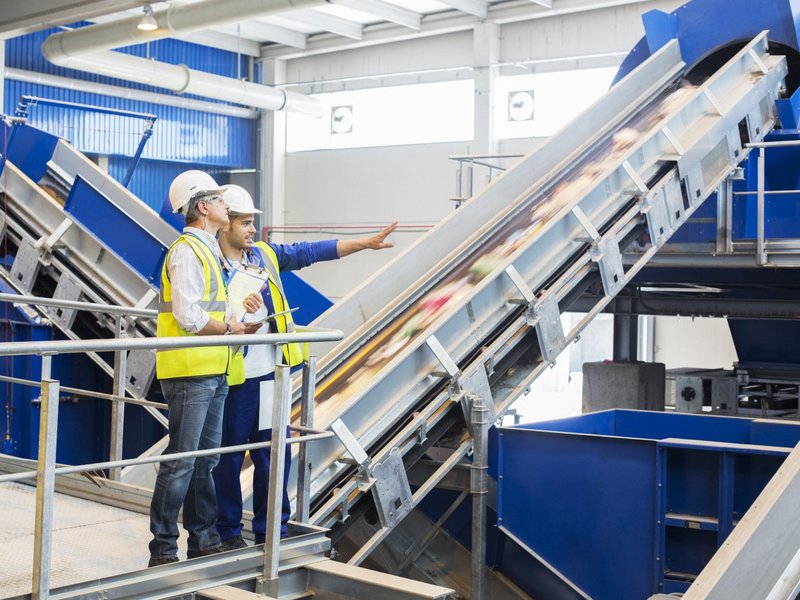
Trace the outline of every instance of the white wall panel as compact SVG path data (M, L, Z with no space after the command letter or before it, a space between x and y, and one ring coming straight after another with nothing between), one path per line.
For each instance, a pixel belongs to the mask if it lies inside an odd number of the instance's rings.
M570 14L563 16L511 23L503 26L500 58L502 62L554 59L569 57L622 52L626 54L644 34L641 13L654 9L670 12L686 2L675 0L656 0L651 2ZM578 61L571 65L566 63L552 66L560 70L590 66L599 66L596 61L586 64ZM542 65L536 68L546 68Z
M447 159L448 155L478 152L474 143L439 143L422 145L302 152L287 154L286 175L285 222L287 226L318 224L378 224L398 220L404 223L432 223L442 218L454 206L447 199L455 194L455 164ZM329 85L302 89L316 92L473 77L469 67L474 64L472 31L288 60L287 65L287 82L328 81ZM598 66L596 61L575 61L568 58L582 55L627 53L643 34L640 12L656 8L669 12L682 3L676 0L655 0L634 5L503 25L500 31L499 62L533 61L537 70ZM300 273L305 279L333 298L341 297L421 234L397 233L393 237L398 249L382 252L363 252L339 262L313 266ZM527 153L542 143L544 138L500 140L500 153ZM277 235L277 240L323 239L330 236L314 234ZM483 185L486 170L476 170L476 191ZM406 77L380 77L405 72ZM613 59L617 65L622 59L621 55ZM502 74L511 74L509 66Z
M288 227L337 224L346 226L365 225L372 228L397 220L404 224L434 224L455 208L449 198L455 194L456 164L447 156L471 152L468 143L438 144L292 153L287 156L285 222ZM392 235L396 248L379 252L364 251L334 263L319 264L303 270L300 276L331 298L339 298L419 237L420 233L399 232ZM276 237L276 241L286 241L329 239L334 236L322 234L301 233Z
M655 318L655 347L654 360L665 364L667 369L687 367L702 368L721 368L730 369L738 359L728 324L725 319L717 318L660 317Z
M295 59L288 62L287 82L306 82L336 80L358 77L375 76L460 67L466 67L472 64L473 47L471 30L445 35L400 42L364 49L359 49ZM366 86L375 87L382 85L382 81L362 80L358 82L343 82L337 85L312 91L335 91L339 89L355 89ZM420 81L420 74L411 76L386 78L385 84L406 84ZM423 80L442 80L457 77L471 77L471 71L457 73L433 75Z

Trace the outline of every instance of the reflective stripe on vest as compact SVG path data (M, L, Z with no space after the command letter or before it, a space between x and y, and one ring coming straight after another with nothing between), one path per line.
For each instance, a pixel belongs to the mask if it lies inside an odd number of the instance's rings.
M204 295L197 304L209 314L209 318L225 322L227 292L225 287L219 262L209 248L200 240L188 235L182 235L170 246L162 268L157 331L158 337L187 336L195 335L186 331L179 325L172 312L172 290L168 275L169 255L178 243L185 243L190 247L201 262L205 284ZM161 379L224 374L230 362L230 347L185 348L157 351L156 358L157 377Z
M269 274L268 284L273 303L275 314L291 309L285 295L280 277L278 261L275 251L266 242L256 242L252 247L259 251L265 267ZM289 366L295 366L301 364L304 359L303 349L300 344L292 343L283 345L284 359ZM291 333L295 331L295 326L291 313L287 313L277 317L273 320L279 333Z

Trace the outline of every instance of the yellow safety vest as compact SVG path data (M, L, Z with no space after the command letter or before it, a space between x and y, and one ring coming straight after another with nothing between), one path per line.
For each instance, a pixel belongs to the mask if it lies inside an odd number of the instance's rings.
M277 257L273 249L266 242L255 242L254 251L259 251L266 270L268 274L268 285L275 313L278 313L289 310L290 306L282 286ZM308 344L289 343L283 345L283 355L284 363L291 367L302 364L308 354ZM233 355L228 373L228 385L237 385L245 382L245 369L243 352L239 351ZM275 318L276 329L278 333L294 332L296 328L290 312Z
M274 308L276 314L291 309L281 282L277 255L270 245L260 240L253 245L255 249L261 252L262 260L269 274L268 285ZM302 363L307 354L301 344L295 343L283 344L283 354L286 365L293 367ZM280 333L291 333L295 331L295 325L291 313L286 313L275 318L276 329Z
M210 318L225 322L227 294L219 262L209 248L201 240L189 235L182 235L170 246L162 268L157 325L157 333L158 337L187 336L195 335L188 332L179 325L172 312L172 291L167 268L170 253L178 243L188 244L202 264L205 284L204 295L198 305L207 312ZM158 350L156 357L157 378L164 379L198 376L217 375L226 373L231 362L230 358L231 350L226 346Z

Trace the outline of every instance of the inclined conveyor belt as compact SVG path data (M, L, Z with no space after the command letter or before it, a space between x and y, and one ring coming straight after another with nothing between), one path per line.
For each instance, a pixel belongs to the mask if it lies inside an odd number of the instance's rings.
M760 141L775 125L775 103L787 69L784 58L769 54L763 33L698 86L682 85L686 69L676 40L664 46L564 129L452 214L393 261L314 322L317 326L343 330L347 337L335 347L318 348L314 429L334 429L339 437L310 443L306 463L314 524L329 525L345 519L352 504L379 483L397 491L409 490L404 469L455 426L444 465L388 518L381 514L384 531L392 528L470 449L471 441L463 420L476 396L487 402L493 416L501 415L624 286L748 154L746 143ZM33 180L11 163L6 168L8 215L3 225L19 250L12 269L2 274L21 291L29 292L42 265L70 293L95 301L154 308L156 260L176 235L155 214L63 142L59 142L48 169L55 188L72 187L63 207L38 185L45 172ZM560 318L576 297L589 288L598 293L596 305L570 331L563 331ZM153 363L144 356L132 393L137 394ZM621 253L632 243L639 249L637 262L623 267ZM98 220L95 208L104 198L116 221ZM154 257L137 265L145 247ZM131 469L129 482L145 481ZM145 335L152 326L139 325L137 331ZM136 235L116 235L127 228ZM59 325L69 333L68 321Z
M786 69L783 57L769 55L763 33L699 86L682 83L685 70L676 41L669 43L543 146L455 212L401 256L318 319L315 325L342 329L351 335L320 359L315 400L315 428L345 429L370 458L356 469L343 449L350 435L313 443L309 450L313 523L330 525L346 516L350 507L369 487L363 476L388 459L394 447L411 462L462 412L468 414L470 394L480 395L499 416L677 230L747 154L746 143L760 140L775 126L775 104ZM598 304L570 332L562 329L560 316L579 293L592 287L600 291ZM623 268L621 253L631 243L646 247L636 264ZM466 432L452 455L453 464L470 449Z

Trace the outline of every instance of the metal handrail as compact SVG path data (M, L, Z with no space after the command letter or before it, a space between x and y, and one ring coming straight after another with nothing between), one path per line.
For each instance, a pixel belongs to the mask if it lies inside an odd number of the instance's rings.
M75 301L26 295L13 294L7 293L0 293L0 302L11 302L15 304L48 306L96 312L102 312L113 315L156 318L158 314L158 310L105 304Z
M95 392L88 390L66 386L60 386L60 391L95 399L108 400L114 402L122 402L161 409L165 409L169 407L164 403L150 401L137 398L130 398L113 394L108 394L100 392ZM42 382L9 376L0 376L0 381L41 388Z
M457 162L458 166L456 173L456 196L450 200L456 201L456 208L458 208L462 202L472 196L474 186L473 182L474 166L476 165L488 168L488 184L492 181L494 171L505 172L506 168L485 161L489 159L522 158L523 154L477 154L473 155L452 155L447 158ZM465 196L463 193L463 177L464 163L468 163L467 172L467 192Z
M788 140L784 141L770 141L754 142L745 144L745 148L762 148L777 147L796 146L800 145L800 140Z
M796 189L792 190L766 190L763 192L765 196L768 195L791 195L800 193L800 190ZM738 191L733 193L734 196L758 195L758 191Z
M218 448L141 457L130 459L57 467L54 471L54 475L62 475L97 471L128 466L165 462L185 458L198 457L247 451L271 447L272 441L261 442L222 447ZM303 436L299 436L287 439L285 444L297 444L315 440L328 438L334 436L334 432L321 432ZM37 471L24 471L11 474L0 475L0 484L4 483L21 481L37 477Z
M746 148L758 148L757 165L757 204L756 209L757 217L756 240L756 263L760 266L768 266L768 255L766 246L765 223L765 149L773 147L784 147L800 145L800 141L796 140L789 140L787 141L779 141L751 143L746 144Z
M123 117L142 119L144 123L142 135L125 175L120 182L124 188L128 187L134 171L141 158L145 145L152 135L154 125L158 117L154 114L131 111L100 106L90 105L27 95L22 95L15 111L15 117L27 119L29 115L29 109L41 104L46 105L89 112L93 112Z
M74 353L153 349L159 350L170 349L268 344L272 345L292 343L335 341L342 339L344 335L342 331L329 329L305 328L305 331L288 334L244 334L232 336L217 335L213 336L189 336L146 338L81 340L63 340L40 342L12 342L0 343L0 355L52 355Z
M283 480L282 471L287 444L300 444L303 448L306 442L331 437L331 432L313 433L287 439L286 430L289 418L288 404L291 400L291 368L280 363L275 366L276 401L273 409L271 441L122 460L112 460L100 463L55 467L60 382L50 379L53 355L68 353L115 351L118 357L125 357L125 350L234 346L260 344L283 345L281 344L341 340L345 335L339 330L306 327L303 331L277 334L194 336L151 338L119 338L107 340L66 340L39 342L0 343L0 355L41 355L41 402L39 432L39 448L36 471L0 476L0 484L36 477L35 529L32 574L32 595L37 600L45 600L49 597L55 475L109 469L112 474L124 466L162 462L191 457L213 455L270 447L270 481L267 506L267 542L264 549L264 580L277 589L280 516ZM313 410L314 381L304 381L303 390L303 410ZM315 357L311 356L304 370L304 378L315 372ZM124 358L118 366L124 378ZM118 378L115 366L115 383Z

